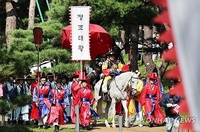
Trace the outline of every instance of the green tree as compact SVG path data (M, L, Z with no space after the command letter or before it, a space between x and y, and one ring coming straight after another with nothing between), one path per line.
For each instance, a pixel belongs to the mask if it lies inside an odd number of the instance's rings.
M61 71L65 72L69 70L68 67L73 66L69 69L74 69L74 64L75 64L77 69L79 64L74 63L71 63L70 59L70 50L62 49L61 46L61 37L62 39L61 31L63 27L69 25L69 6L91 6L92 10L90 22L98 24L105 28L109 32L113 38L113 42L121 40L118 36L120 30L125 30L126 34L125 39L127 40L131 39L132 40L134 35L132 31L133 25L152 25L151 19L158 13L158 8L148 3L144 2L140 0L128 0L124 1L120 0L100 0L102 1L88 0L52 0L49 12L45 2L40 2L40 6L42 9L42 14L44 17L45 22L39 22L39 15L37 11L36 13L35 26L40 26L43 30L43 42L40 48L41 60L55 60L59 62L52 70L57 72ZM19 16L22 21L24 26L18 26L18 30L12 32L13 40L10 44L11 48L8 52L10 58L9 65L18 68L26 66L26 68L20 69L16 69L17 72L27 74L28 72L28 67L33 64L38 62L37 59L37 51L33 42L33 36L32 31L34 27L30 27L28 30L28 12L27 8L30 3L23 1L19 2L18 6L21 5L19 9L25 9L22 4L26 2L26 9L23 14L21 12ZM137 44L130 40L129 44L133 45L134 48L133 57L132 57L134 65L133 69L137 69ZM138 41L139 37L137 33L134 41Z

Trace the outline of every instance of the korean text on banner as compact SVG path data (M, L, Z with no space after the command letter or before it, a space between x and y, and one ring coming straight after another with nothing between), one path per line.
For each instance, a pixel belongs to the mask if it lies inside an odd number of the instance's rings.
M89 36L89 23L90 11L90 7L88 6L71 6L71 16L72 34L72 60L91 60L90 53Z

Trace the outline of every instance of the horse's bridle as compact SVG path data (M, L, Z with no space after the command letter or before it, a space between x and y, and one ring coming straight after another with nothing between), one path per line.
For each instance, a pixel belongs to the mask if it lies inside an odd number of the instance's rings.
M131 76L131 77L128 82L128 84L131 88L131 94L134 95L137 91L137 86L135 87L136 88L132 87L132 83L133 85L136 80L138 83L138 78L136 77ZM136 79L134 82L133 79Z
M131 94L133 95L137 92L137 88L132 88L132 84L135 82L131 79L137 79L138 82L138 78L136 77L130 76L132 77L128 80L127 84L128 83L126 87L125 86L123 90L121 90L120 90L116 82L116 79L114 79L115 83L116 86L122 95L123 97L123 95L122 91L124 91L129 84L130 84L131 88Z

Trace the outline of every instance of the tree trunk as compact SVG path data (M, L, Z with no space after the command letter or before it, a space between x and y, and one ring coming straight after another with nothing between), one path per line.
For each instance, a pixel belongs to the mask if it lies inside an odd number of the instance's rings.
M164 75L170 63L165 61L163 61L161 66L158 71L158 77L161 77L158 79L162 80L164 77Z
M152 59L152 53L147 51L144 51L142 54L142 58L146 68L147 75L152 72L155 67L155 65ZM153 30L152 26L143 26L143 43L149 47L152 47L152 42Z
M10 48L11 36L9 33L11 31L16 29L17 20L16 5L17 0L14 1L6 2L6 8L5 6L7 16L6 19L6 27L5 31L6 39L7 48L9 49Z
M138 60L138 42L137 44L138 40L139 36L138 38L139 26L137 25L133 25L131 29L132 29L131 34L131 45L130 43L131 47L130 50L132 50L130 54L131 68L132 71L134 71L138 70L138 62L137 64Z
M30 27L34 26L35 10L36 4L35 0L30 0L29 11L29 16L28 29L30 29Z

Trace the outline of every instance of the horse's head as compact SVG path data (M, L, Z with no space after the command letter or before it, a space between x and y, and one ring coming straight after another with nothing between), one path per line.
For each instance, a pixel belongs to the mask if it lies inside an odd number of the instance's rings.
M131 88L131 94L134 95L137 91L137 86L139 79L139 77L140 73L138 73L132 72L132 74L128 83L129 83L129 87Z

